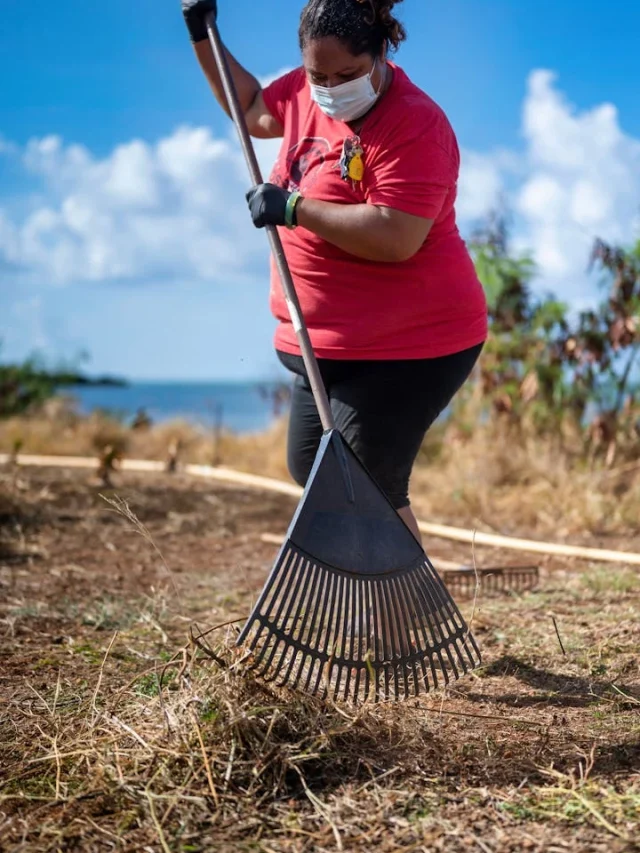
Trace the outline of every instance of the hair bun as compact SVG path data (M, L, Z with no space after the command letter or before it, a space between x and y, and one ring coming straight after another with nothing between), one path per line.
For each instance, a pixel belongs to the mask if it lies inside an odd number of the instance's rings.
M380 57L385 50L395 50L406 38L406 32L403 26L392 14L394 6L403 0L308 0L301 13L299 33L300 46L303 51L308 41L328 37L336 38L348 47L354 57L367 52L373 57Z
M385 33L385 38L388 43L393 49L397 49L401 43L406 39L406 31L401 23L392 14L394 6L398 3L403 2L403 0L357 0L358 3L369 6L372 13L370 23L381 27Z

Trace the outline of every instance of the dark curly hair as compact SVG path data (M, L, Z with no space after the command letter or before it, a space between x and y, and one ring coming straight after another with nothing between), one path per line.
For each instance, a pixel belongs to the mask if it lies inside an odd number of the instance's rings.
M345 45L355 57L368 52L372 57L380 56L385 47L387 51L396 50L406 38L406 32L403 26L392 14L394 6L403 0L309 0L301 13L299 33L300 46L302 51L309 41L327 37L335 37Z

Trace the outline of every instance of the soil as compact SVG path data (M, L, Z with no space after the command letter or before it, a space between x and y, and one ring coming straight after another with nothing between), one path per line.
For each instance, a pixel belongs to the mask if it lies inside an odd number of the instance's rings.
M297 503L291 498L173 475L118 475L114 489L106 489L80 470L8 469L0 473L0 849L5 850L228 850L291 851L333 850L514 851L631 851L640 831L640 585L637 572L618 566L601 567L548 559L541 564L540 589L522 594L483 595L459 602L482 649L484 666L439 694L352 719L350 711L330 709L331 719L351 718L337 759L325 754L322 773L309 764L311 797L284 778L259 794L258 817L250 817L244 772L213 763L213 782L237 787L236 804L222 802L215 821L175 808L159 822L141 792L157 772L146 765L140 787L114 783L91 762L92 788L81 787L81 758L55 757L68 733L58 716L83 708L73 725L84 726L93 698L122 694L139 715L161 714L153 681L146 696L140 685L187 642L192 626L204 629L246 617L274 559L276 547L260 540L263 533L284 533ZM438 556L470 562L464 546L433 542ZM484 564L536 561L530 557L482 550ZM277 697L284 714L294 714L297 697L286 693ZM386 741L362 739L362 727L387 732ZM233 644L236 626L219 630L219 643ZM200 721L212 750L217 734ZM285 736L311 737L302 724ZM315 725L321 727L324 711L315 707ZM110 805L98 808L100 797L108 797ZM127 518L123 499L137 521Z

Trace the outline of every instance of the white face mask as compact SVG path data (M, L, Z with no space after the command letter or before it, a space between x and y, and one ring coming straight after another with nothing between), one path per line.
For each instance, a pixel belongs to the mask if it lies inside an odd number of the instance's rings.
M348 122L358 119L371 109L378 99L384 82L383 75L378 91L374 90L371 79L377 63L377 60L371 71L366 75L333 87L324 87L310 84L312 100L317 103L321 110L331 118L340 121Z

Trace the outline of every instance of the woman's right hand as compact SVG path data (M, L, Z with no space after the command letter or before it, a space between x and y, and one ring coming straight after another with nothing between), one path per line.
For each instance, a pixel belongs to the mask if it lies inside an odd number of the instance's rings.
M182 0L182 10L186 25L189 32L192 43L197 44L197 43L208 39L208 35L206 23L206 18L211 12L217 19L217 0Z

